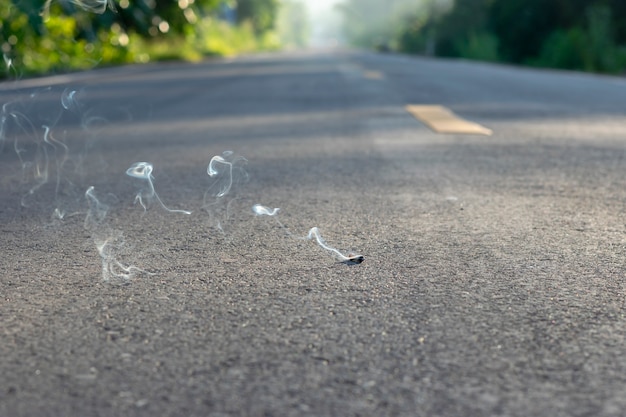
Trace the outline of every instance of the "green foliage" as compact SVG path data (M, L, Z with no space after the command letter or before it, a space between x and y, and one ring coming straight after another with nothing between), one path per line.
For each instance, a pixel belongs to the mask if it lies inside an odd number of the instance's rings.
M307 7L303 1L291 0L293 1L286 1L282 3L280 12L278 16L277 25L277 31L282 43L288 46L304 47L308 42L310 31Z
M463 56L458 47L461 47L467 50L471 48L475 49L481 47L477 42L482 42L490 31L486 29L487 11L491 0L457 0L454 4L453 8L445 10L441 13L435 16L428 16L436 33L436 44L435 51L438 55L455 57L456 56ZM478 38L472 40L471 37Z
M243 23L248 22L256 34L264 34L274 29L278 12L279 4L279 0L237 0L236 2L237 18L239 23Z
M586 13L588 22L586 28L575 27L568 30L555 30L544 43L541 52L537 58L528 59L528 63L538 66L599 72L615 73L622 72L626 66L626 52L615 43L611 24L612 20L611 10L603 6L595 6L589 8Z
M567 30L556 30L545 41L538 57L528 59L526 63L535 66L566 69L585 70L589 68L590 61L589 54L587 47L587 37L585 32L580 27Z
M624 69L623 57L620 57L621 52L615 43L612 25L612 14L610 8L603 6L592 6L587 10L588 24L587 34L590 65L587 69L592 71L609 72L617 72Z
M390 45L398 41L400 22L408 15L412 17L418 15L421 9L425 8L425 2L418 0L389 0L385 1L375 0L345 0L339 7L344 17L344 34L351 43L356 46L369 48L378 47L382 45Z
M196 26L194 32L188 40L204 55L212 55L231 56L243 52L249 52L261 50L272 50L276 49L280 46L275 33L268 31L261 35L256 34L252 25L250 22L245 22L237 26L232 26L226 22L211 18L206 18Z
M459 54L463 58L495 62L501 61L500 60L498 49L498 38L493 34L486 32L482 32L478 33L471 33L468 38L461 39L457 42L456 47Z
M402 22L399 27L396 45L397 49L403 52L422 54L431 56L435 54L436 39L437 31L437 24L426 11L422 11L406 18Z
M503 58L508 62L521 63L530 57L536 56L541 49L543 43L553 30L564 27L562 20L557 13L560 9L557 0L525 0L524 2L516 0L509 1L495 0L488 10L488 24L498 38Z
M5 67L0 69L0 78L92 68L97 65L104 65L174 59L199 60L205 55L232 55L237 53L279 48L279 40L272 29L278 5L278 0L263 0L248 8L248 17L242 24L234 26L215 17L223 0L116 0L116 4L109 0L0 0L0 54L4 57Z
M355 45L375 48L382 38L389 45L405 52L496 61L613 73L622 72L626 69L625 49L626 41L626 0L453 0L390 0L386 2L374 0L344 0L342 7L346 23L345 30L347 38ZM393 10L402 10L403 14L399 17Z
M7 8L0 7L2 20L0 35L0 44L5 61L10 63L4 71L4 76L16 76L90 68L101 62L111 64L133 61L132 57L125 45L128 39L126 34L113 31L90 32L90 38L84 36L86 26L78 19L62 14L60 6L56 5L51 6L51 12L44 20L37 14L28 14L5 0L0 0Z

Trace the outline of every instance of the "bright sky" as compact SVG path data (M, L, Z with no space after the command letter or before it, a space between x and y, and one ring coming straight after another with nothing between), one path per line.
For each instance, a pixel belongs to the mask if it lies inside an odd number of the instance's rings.
M322 12L327 11L332 9L335 4L340 2L342 0L310 0L305 3L313 15Z
M343 0L309 0L304 2L309 10L309 15L311 20L312 34L312 44L315 46L324 46L330 43L336 42L339 30L339 23L338 14L333 11L336 4Z

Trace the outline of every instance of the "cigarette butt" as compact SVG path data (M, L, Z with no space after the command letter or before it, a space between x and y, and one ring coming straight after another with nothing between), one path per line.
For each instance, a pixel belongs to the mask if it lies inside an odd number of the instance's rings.
M361 255L349 255L347 260L345 261L350 262L351 262L359 264L363 262L364 261L364 257Z

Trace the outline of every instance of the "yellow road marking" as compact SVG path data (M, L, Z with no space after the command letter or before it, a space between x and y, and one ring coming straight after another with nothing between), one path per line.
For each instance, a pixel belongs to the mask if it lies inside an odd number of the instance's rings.
M492 135L493 131L476 123L460 118L447 108L439 105L406 105L406 110L416 118L424 123L435 132L440 133L463 134Z
M381 72L377 71L367 70L363 72L363 76L368 79L372 79L379 80L384 78L384 76Z

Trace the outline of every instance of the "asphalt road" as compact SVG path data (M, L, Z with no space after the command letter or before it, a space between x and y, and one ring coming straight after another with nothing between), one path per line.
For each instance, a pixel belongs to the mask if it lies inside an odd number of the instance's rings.
M3 150L0 154L0 272L0 416L531 416L620 416L626 414L626 335L624 278L626 255L626 79L464 62L353 52L328 52L258 56L190 65L177 63L113 69L1 84ZM438 104L494 131L492 136L435 134L404 110L406 104ZM153 163L154 189L166 207L193 213L167 212L152 195L148 182L124 174L135 161ZM315 226L328 244L346 254L353 251L364 256L364 263L347 265L305 236ZM281 209L277 216L255 216L251 209L256 203ZM217 175L206 175L209 162L217 154ZM146 212L134 197L140 189ZM93 185L92 200L83 195Z

